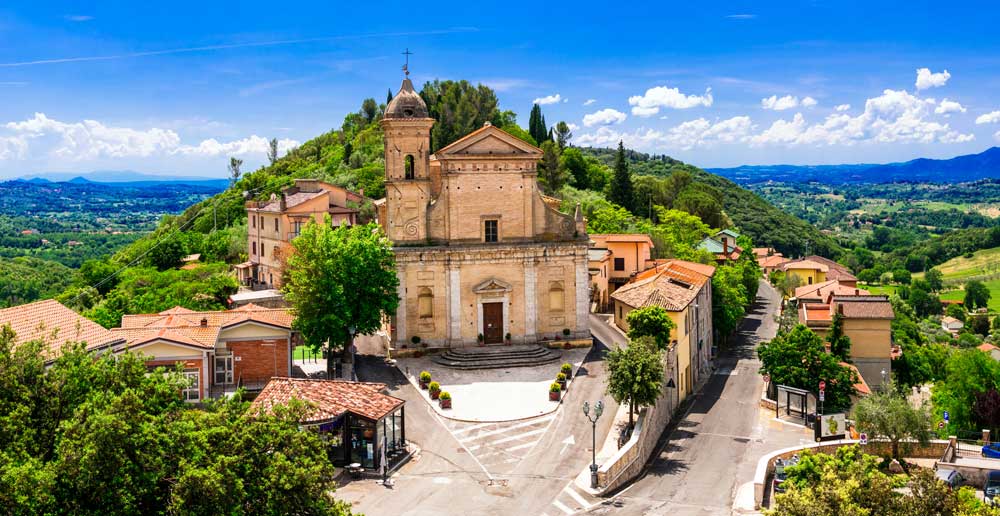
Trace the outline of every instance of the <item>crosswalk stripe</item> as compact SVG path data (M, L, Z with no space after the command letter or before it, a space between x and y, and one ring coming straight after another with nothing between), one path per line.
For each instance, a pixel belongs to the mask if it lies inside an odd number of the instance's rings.
M508 451L515 451L533 446L538 443L536 442L538 441L533 441L531 442L507 448L505 449Z
M453 434L458 434L486 427L497 424L495 423L483 423L461 428L452 431Z
M574 511L568 507L557 500L556 500L551 503L566 514L571 516L574 512Z
M585 508L588 507L589 503L580 495L574 490L568 486L563 490L573 498L581 507Z
M517 429L535 425L549 421L555 417L553 414L540 419L523 422L515 425L495 430L484 432L480 434L459 439L463 443L477 440L482 438L504 433Z
M517 440L534 435L545 433L546 429L542 428L543 429L534 430L511 436L505 438L490 442L491 445L495 446L504 443Z

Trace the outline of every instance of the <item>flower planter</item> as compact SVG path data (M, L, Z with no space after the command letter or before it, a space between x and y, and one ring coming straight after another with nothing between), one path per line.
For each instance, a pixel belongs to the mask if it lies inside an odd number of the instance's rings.
M549 400L552 401L560 401L560 399L561 393L557 391L550 391L549 394Z
M565 350L566 349L571 349L571 347L572 347L570 342L565 342L563 346Z
M561 388L563 391L567 390L568 382L567 380L559 380L558 383L560 384Z
M431 399L436 400L439 398L440 392L441 391L430 391L430 395Z
M421 389L423 390L427 390L428 388L428 382L426 382L420 381L419 384Z
M451 409L452 407L452 400L450 399L440 399L440 407L443 409Z

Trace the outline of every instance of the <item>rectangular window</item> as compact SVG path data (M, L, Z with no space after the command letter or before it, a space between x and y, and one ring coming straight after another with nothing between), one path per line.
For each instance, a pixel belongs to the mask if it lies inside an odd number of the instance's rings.
M215 356L215 384L220 385L233 384L233 356Z
M617 271L624 271L625 269L625 259L623 258L614 258L614 270Z
M299 236L302 228L303 222L297 220L292 222L292 232L289 236L289 241Z
M275 232L279 232L279 220L276 218L274 221L274 230Z
M484 230L484 242L498 242L498 220L486 220Z
M256 219L255 215L250 217L251 221L251 226L252 228L256 228Z
M192 370L184 370L183 375L189 382L187 387L182 390L182 397L185 401L192 402L196 402L200 401L200 373L197 369Z
M256 256L256 248L257 244L256 242L252 242L251 251L251 255Z

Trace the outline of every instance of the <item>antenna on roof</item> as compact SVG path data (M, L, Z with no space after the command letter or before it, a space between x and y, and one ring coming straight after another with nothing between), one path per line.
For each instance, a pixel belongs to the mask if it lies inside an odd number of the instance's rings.
M410 55L414 54L407 49L409 48L406 48L406 49L402 54L406 56L405 58L406 60L404 65L402 69L408 79L409 72L410 74L408 67L408 59Z

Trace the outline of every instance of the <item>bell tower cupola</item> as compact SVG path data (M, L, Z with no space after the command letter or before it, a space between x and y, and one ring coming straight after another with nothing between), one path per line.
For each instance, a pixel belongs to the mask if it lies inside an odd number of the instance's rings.
M408 70L404 66L407 76L403 81L398 92L386 107L381 123L383 129L385 146L386 228L388 238L395 244L402 245L424 243L428 237L427 217L428 205L431 200L430 157L430 132L435 120L430 117L426 104L415 90L408 76Z

